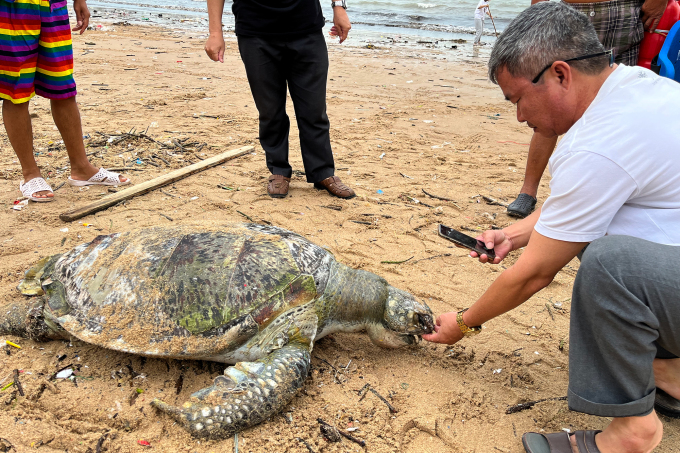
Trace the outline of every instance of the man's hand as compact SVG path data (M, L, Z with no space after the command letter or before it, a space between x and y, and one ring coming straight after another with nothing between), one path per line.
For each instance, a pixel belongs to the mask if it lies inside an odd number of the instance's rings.
M452 345L462 339L464 336L459 327L457 321L457 312L449 312L441 315L436 319L435 326L435 331L434 333L422 335L422 338L430 342L446 344Z
M339 6L333 8L334 12L334 16L333 20L334 24L329 33L332 36L337 36L340 38L339 43L341 43L345 41L351 28L351 24L349 18L345 9Z
M211 32L207 41L206 40L205 49L206 53L211 60L215 61L224 62L225 43L222 32L216 33Z
M76 17L77 22L76 26L71 31L80 31L81 36L85 32L89 24L90 13L86 4L86 0L74 0L73 5L74 10Z
M501 230L488 230L475 238L485 243L486 247L494 250L496 256L493 261L490 262L486 254L479 255L479 254L471 250L470 255L474 258L479 257L480 262L485 263L499 264L507 255L511 251L513 250L514 245L511 239L505 235L505 233Z
M641 19L647 32L653 32L656 28L667 7L667 0L646 0L642 6L641 10L642 12L642 17Z

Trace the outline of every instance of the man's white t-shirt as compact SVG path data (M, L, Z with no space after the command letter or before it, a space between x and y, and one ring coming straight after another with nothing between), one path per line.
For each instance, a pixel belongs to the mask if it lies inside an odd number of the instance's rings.
M550 238L571 242L590 242L605 235L628 235L667 245L680 245L680 84L643 68L620 65L607 79L584 114L565 134L550 159L551 194L544 204L535 231Z
M475 11L475 18L484 20L486 11L488 11L488 5L489 5L488 1L484 0L480 0ZM482 7L484 5L485 7L480 9L481 5Z

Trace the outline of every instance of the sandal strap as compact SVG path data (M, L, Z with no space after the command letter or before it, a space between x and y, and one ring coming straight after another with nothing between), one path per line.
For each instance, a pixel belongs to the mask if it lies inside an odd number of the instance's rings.
M118 173L112 172L101 167L98 172L89 179L88 178L88 182L98 183L105 182L114 182L119 184L121 183L120 178L120 174Z
M41 177L36 177L25 183L20 183L20 190L24 197L31 198L34 193L42 191L48 191L53 193L53 191L49 184Z
M597 447L595 440L595 435L601 432L600 430L579 430L574 433L575 439L580 453L600 453L600 451Z
M572 450L568 432L560 432L547 434L532 432L525 433L522 438L523 443L526 453L572 453ZM546 452L546 446L548 450Z

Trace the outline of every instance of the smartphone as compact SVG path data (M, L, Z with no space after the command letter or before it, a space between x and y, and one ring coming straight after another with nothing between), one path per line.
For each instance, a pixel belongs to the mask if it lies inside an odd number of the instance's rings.
M495 253L493 249L488 249L483 242L449 227L440 224L438 229L439 235L463 247L476 252L480 255L485 254L491 261L495 259Z

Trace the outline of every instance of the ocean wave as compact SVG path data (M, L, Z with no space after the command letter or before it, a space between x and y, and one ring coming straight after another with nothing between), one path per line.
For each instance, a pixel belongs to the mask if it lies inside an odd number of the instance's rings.
M417 3L417 6L421 8L426 8L424 9L433 8L441 5L430 3Z

